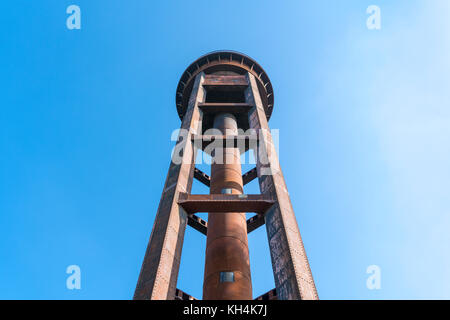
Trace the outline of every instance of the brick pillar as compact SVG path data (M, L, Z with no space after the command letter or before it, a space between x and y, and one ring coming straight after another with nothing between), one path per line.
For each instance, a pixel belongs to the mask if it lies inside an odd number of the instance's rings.
M256 79L253 74L248 73L249 86L246 92L246 100L253 108L249 115L250 127L262 131L259 135L257 169L261 193L277 201L265 215L265 219L277 295L279 300L316 300L318 296L293 209L272 139L266 116L259 92Z
M202 116L197 104L204 101L205 94L202 84L204 80L204 73L199 73L196 77L190 98L187 111L183 118L181 129L186 129L180 132L177 148L174 153L164 187L155 221L143 262L134 296L135 300L170 300L175 298L177 279L185 230L187 222L187 214L177 202L179 193L184 192L190 193L192 184L196 152L192 145L191 138L201 127Z

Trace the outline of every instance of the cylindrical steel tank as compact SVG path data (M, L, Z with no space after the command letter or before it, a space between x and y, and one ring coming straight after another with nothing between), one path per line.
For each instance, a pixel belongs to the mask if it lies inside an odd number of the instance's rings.
M222 213L208 213L208 224L203 295L203 300L252 300L252 290L247 233L246 217L245 213L226 212ZM213 152L213 158L211 170L210 194L243 194L243 185L240 158L240 152L238 148L228 148L224 147ZM218 129L225 135L238 135L236 117L228 113L222 113L215 116L214 121L214 128Z

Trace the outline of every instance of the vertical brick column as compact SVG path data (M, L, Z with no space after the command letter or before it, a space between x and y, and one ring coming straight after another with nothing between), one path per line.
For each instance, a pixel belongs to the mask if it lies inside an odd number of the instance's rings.
M187 111L183 118L181 129L186 129L185 131L181 130L166 180L160 202L155 221L143 262L134 296L134 299L141 300L149 299L156 300L169 300L174 299L184 236L187 220L187 214L177 203L179 192L186 192L190 193L195 165L195 158L196 152L191 141L191 136L201 129L202 116L197 104L205 100L205 93L202 84L204 80L204 73L198 73L191 94Z
M248 103L254 106L249 115L250 127L259 131L259 136L257 169L261 193L274 199L276 203L265 215L265 220L277 294L279 300L316 300L318 296L293 209L283 175L281 171L262 102L254 75L248 72L249 87L246 92L246 99Z

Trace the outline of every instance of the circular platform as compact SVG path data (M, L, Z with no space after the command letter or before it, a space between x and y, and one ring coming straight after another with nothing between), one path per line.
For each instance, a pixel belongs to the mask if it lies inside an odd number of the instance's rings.
M177 87L176 98L176 104L178 113L181 120L182 120L187 108L194 81L198 73L203 72L206 74L210 74L224 72L229 72L237 74L245 74L249 72L254 75L257 80L258 87L267 118L269 120L273 109L274 99L273 89L269 78L263 68L253 59L241 53L233 51L214 51L199 58L190 65L183 74Z

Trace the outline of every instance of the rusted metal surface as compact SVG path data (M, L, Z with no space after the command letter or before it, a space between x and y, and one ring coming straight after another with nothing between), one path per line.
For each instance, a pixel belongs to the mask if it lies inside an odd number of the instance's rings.
M270 300L278 300L276 289L272 289L266 293L254 299L255 300L265 300L263 301Z
M181 300L185 301L194 300L199 300L190 295L177 288L175 292L175 296L174 300Z
M195 215L188 215L188 225L190 226L201 233L205 235L207 235L207 221L206 221Z
M194 215L188 215L188 225L190 226L201 233L205 235L207 235L207 229L208 223L204 220L197 216L193 214ZM246 220L247 228L247 232L248 234L252 232L260 227L265 224L264 217L264 216L258 214Z
M194 168L194 178L202 183L208 187L210 187L210 178L208 175L197 168Z
M229 51L222 51L208 54L200 58L188 67L178 84L176 97L178 114L182 120L181 129L188 129L188 137L179 137L179 142L182 146L182 162L171 163L133 299L163 299L194 300L191 296L176 288L179 267L185 229L187 224L207 236L203 299L252 299L252 291L247 234L265 224L267 232L276 288L261 296L256 300L276 300L319 299L284 179L279 164L267 122L272 112L274 99L272 85L264 70L252 59L240 53ZM256 167L243 175L241 171L240 154L250 148L256 148L259 152ZM213 158L210 176L194 167L197 147L210 153ZM190 195L193 177L210 187L210 195ZM261 195L243 195L243 186L258 177ZM266 131L264 135L238 135L237 128L244 130L251 129ZM208 212L208 223L197 216L196 212ZM208 135L209 128L219 128L223 134ZM258 213L246 221L245 212ZM216 160L221 157L228 159L224 162ZM262 161L268 156L270 162Z
M248 73L252 74L257 80L257 86L260 92L263 106L267 119L269 119L274 105L274 98L273 89L270 80L262 67L253 59L241 53L233 51L216 51L207 54L194 61L186 70L182 76L177 87L176 98L176 103L177 109L180 119L183 119L187 109L190 94L195 78L198 73L203 72L207 75L217 72L226 71L232 71L239 75L245 75Z
M210 103L203 103L199 105L199 107L203 112L205 114L217 114L223 112L232 113L233 115L246 114L251 110L252 106L246 103L237 103L233 102L229 103L214 103L208 102Z
M247 232L246 216L242 206L230 206L230 201L225 201L225 205L207 208L208 216L208 227L205 260L205 267L203 289L203 300L252 300L252 289ZM211 179L210 198L223 198L216 203L224 202L222 193L228 193L236 197L242 197L243 189L242 176L240 158L240 151L236 148L228 147L222 149L220 153L214 153L211 169ZM214 127L227 136L237 134L237 122L235 117L229 113L215 115ZM208 202L214 204L215 200Z
M257 80L250 72L248 75L250 84L246 94L247 102L255 106L250 115L250 127L257 129L262 129L266 134L260 136L259 147L262 154L268 155L269 163L261 162L262 157L258 157L257 166L260 187L262 194L275 200L276 204L265 213L265 220L278 299L283 300L310 300L319 299L296 219L274 147L263 105L257 86Z
M263 195L237 195L231 194L193 195L185 193L180 193L178 200L178 204L184 208L188 214L192 214L202 212L250 212L264 214L275 202L275 201Z
M250 233L255 230L261 226L265 224L264 216L260 214L259 214L252 217L247 220L247 232Z
M214 128L213 123L215 116L219 113L224 112L233 114L236 118L239 129L245 131L249 129L249 124L248 113L253 107L245 102L245 98L244 91L235 93L231 91L229 94L216 92L211 96L212 92L208 92L209 101L206 102L199 105L200 110L204 113L203 119L202 130L203 133L210 129Z
M195 149L189 139L179 139L184 147L182 163L172 161L169 169L147 249L145 255L135 292L134 299L143 300L151 299L158 300L174 299L182 248L187 220L186 212L177 203L179 192L190 192L192 184L195 158ZM204 92L201 86L203 81L203 74L199 74L196 79L188 110L183 120L181 127L192 132L197 132L201 118L201 114L197 104L204 100Z
M230 91L245 90L248 85L248 81L245 75L231 76L232 75L225 76L221 75L217 75L211 74L213 75L206 75L205 78L204 87L208 90L217 90Z
M252 169L244 174L242 178L243 178L243 182L244 186L252 181L258 177L257 174L257 169L256 167Z

